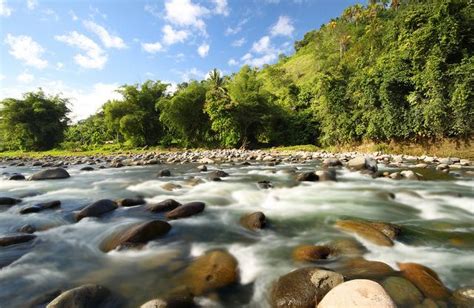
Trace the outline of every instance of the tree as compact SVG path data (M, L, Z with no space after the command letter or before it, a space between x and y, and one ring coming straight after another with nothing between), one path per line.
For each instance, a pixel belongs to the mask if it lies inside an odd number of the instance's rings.
M70 111L68 107L69 100L58 95L52 96L48 96L40 89L35 92L29 92L23 95L23 99L6 99L0 102L0 131L3 147L9 150L47 150L56 146L63 141L64 135L69 119L67 115Z

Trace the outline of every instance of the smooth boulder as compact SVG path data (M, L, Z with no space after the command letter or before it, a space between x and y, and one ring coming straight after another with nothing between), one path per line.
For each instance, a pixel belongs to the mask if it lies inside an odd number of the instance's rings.
M153 212L162 212L169 211L173 210L182 205L182 204L178 202L173 199L167 199L155 204L150 204L146 206L146 210Z
M240 220L240 224L244 227L250 230L254 231L256 230L265 228L266 224L266 217L264 213L260 212L255 212L253 213L247 214L241 217Z
M287 274L280 277L275 283L272 289L270 297L271 307L287 307L298 308L315 307L329 291L344 281L343 276L338 273L331 271L314 267L308 267L295 270Z
M300 245L293 250L292 255L293 260L298 261L303 261L310 262L317 261L322 259L326 259L331 253L331 249L326 246L310 245Z
M161 169L158 173L158 177L167 177L171 176L171 174L170 170L166 169L162 170Z
M427 267L420 264L414 263L397 263L404 277L412 282L426 297L438 300L446 299L450 296L450 292L443 284L436 273L431 269Z
M117 205L114 201L107 199L101 199L87 206L77 213L75 215L76 221L80 221L82 218L89 217L98 217L104 214L112 211L116 209L117 209Z
M384 289L376 282L364 279L356 279L340 284L327 293L320 303L317 306L317 308L343 308L352 307L367 308L371 307L384 308L396 308L396 305Z
M183 284L189 288L193 295L198 296L223 287L236 283L238 279L238 263L234 256L223 250L216 250L208 252L194 260L185 270L183 275Z
M346 260L342 263L342 267L337 270L347 279L366 278L377 278L395 274L395 270L387 264L383 262L377 261L373 261L367 260L361 257L358 257Z
M418 304L422 302L423 298L424 298L422 294L415 285L405 278L393 276L388 278L383 281L382 285L387 292L397 305L404 307L411 307Z
M335 226L341 230L357 234L359 236L375 244L383 246L393 246L393 241L382 232L368 223L359 221L351 220L338 220Z
M166 216L169 219L176 219L188 217L192 216L199 213L203 211L206 205L202 202L191 202L182 205L167 213Z
M456 307L463 308L469 308L474 307L474 287L464 287L462 288L457 290L453 292L452 300L456 305Z
M135 224L122 231L115 234L110 237L102 242L101 247L101 251L107 252L112 250L118 247L132 247L141 245L145 244L150 241L155 239L161 237L169 232L171 228L170 224L164 221L156 220L149 221Z
M49 308L82 308L101 307L107 300L110 297L111 293L107 288L99 285L88 284L79 287L68 290L64 292L49 303L46 307Z
M41 203L23 208L20 210L20 214L24 214L40 212L41 211L51 209L56 209L60 207L61 203L59 200L56 200L52 201Z
M70 176L68 172L65 169L61 168L55 168L51 169L43 170L30 176L29 180L45 180L62 179L69 178Z
M0 205L4 205L11 206L21 202L21 200L19 199L8 197L0 197Z
M296 180L301 182L304 181L310 181L314 182L319 180L318 174L317 176L316 173L312 172L305 172L297 175Z
M31 234L20 234L18 235L12 235L8 236L0 237L0 246L4 247L7 246L15 245L16 244L28 242L36 238L36 236Z
M115 203L119 206L124 207L128 207L140 205L144 204L147 202L142 198L122 198L124 199L119 199L115 200Z
M368 157L359 156L352 159L348 161L348 166L350 169L358 171L363 170L367 170L372 172L376 172L378 170L377 166L377 162L373 159Z
M20 180L24 180L26 179L24 175L20 174L15 174L11 176L10 175L9 180L13 180L17 181Z

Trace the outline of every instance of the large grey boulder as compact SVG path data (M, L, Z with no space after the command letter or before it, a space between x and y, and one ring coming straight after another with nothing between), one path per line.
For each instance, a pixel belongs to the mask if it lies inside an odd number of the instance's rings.
M51 169L43 170L30 176L29 180L45 180L62 179L69 178L70 176L68 172L65 169L61 168L55 168Z

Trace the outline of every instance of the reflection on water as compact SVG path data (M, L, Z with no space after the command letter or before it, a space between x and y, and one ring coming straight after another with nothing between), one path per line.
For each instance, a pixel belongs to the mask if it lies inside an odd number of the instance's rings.
M340 218L356 218L392 222L403 226L403 234L393 247L380 247L358 238L367 248L366 259L384 262L396 268L396 262L417 262L433 268L448 287L455 288L474 284L474 268L471 263L474 252L474 181L470 177L440 178L435 181L398 181L387 179L375 179L343 169L338 170L338 182L296 183L291 170L296 167L302 170L314 170L318 162L301 165L280 165L273 167L261 165L244 166L222 165L218 167L231 175L220 182L208 181L204 173L199 173L194 165L166 166L172 173L171 177L161 178L155 177L161 166L129 167L117 169L103 169L90 172L79 171L81 166L70 167L71 178L57 181L9 181L0 178L0 195L22 198L22 204L0 209L0 235L11 234L27 223L37 228L37 239L29 243L0 248L0 285L0 303L10 307L20 306L34 297L59 289L63 290L86 283L102 284L123 297L127 306L134 307L167 292L179 283L179 275L191 259L213 248L225 248L239 261L240 283L224 290L217 297L201 298L202 302L218 301L225 307L259 307L265 304L271 282L281 275L302 265L291 261L291 249L300 244L324 244L332 240L351 236L334 228L333 223ZM106 198L114 199L141 196L151 203L173 198L180 202L201 201L206 203L206 210L200 215L170 222L173 230L163 238L152 242L140 250L116 251L104 253L98 249L100 242L114 232L136 222L152 218L164 219L163 214L146 212L143 206L121 208L99 219L89 217L74 224L73 212L96 200ZM243 229L238 222L241 215L253 211L263 211L269 219L269 228L256 233ZM25 215L18 214L21 207L55 199L62 200L61 209ZM5 167L2 172L18 172L28 175L39 169L28 167ZM341 260L324 260L318 265L337 269ZM261 190L256 183L262 180L272 181L274 189ZM168 191L161 186L168 182L180 185L179 189ZM202 177L204 182L194 186L191 177ZM395 193L395 199L390 198L390 193Z

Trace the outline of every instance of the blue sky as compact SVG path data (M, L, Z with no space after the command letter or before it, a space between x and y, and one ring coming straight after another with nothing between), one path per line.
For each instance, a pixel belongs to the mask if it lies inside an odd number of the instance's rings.
M107 99L119 97L114 91L119 85L139 83L149 79L165 81L174 84L191 79L203 79L211 68L217 68L227 74L234 72L243 64L261 67L264 63L275 63L280 53L292 54L294 41L302 38L306 32L319 27L338 15L348 6L361 1L349 0L153 0L144 1L126 0L105 0L95 1L73 0L0 0L0 98L11 97L21 97L22 93L41 87L49 94L59 93L71 99L74 120L80 119L96 112Z

